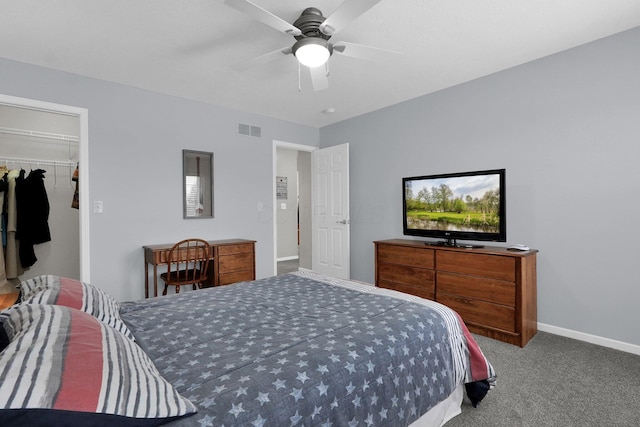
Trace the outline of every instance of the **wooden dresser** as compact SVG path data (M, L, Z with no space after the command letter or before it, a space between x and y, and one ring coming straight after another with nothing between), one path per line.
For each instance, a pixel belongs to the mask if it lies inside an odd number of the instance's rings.
M523 347L537 332L536 250L522 251L512 251L502 247L460 248L431 245L421 241L398 239L375 241L375 285L434 300L450 307L459 313L470 331Z
M208 241L212 249L208 275L207 287L225 285L247 280L255 280L255 241L240 239L227 239L225 240L214 240ZM153 297L158 295L157 288L158 276L157 269L158 265L165 265L169 251L174 244L143 245L144 255L145 289L145 297L149 298L149 266L153 266Z

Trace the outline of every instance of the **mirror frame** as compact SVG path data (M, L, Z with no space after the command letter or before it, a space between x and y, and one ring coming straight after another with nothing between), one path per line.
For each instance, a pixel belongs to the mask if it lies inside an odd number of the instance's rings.
M184 149L182 152L182 159L183 169L182 173L183 203L183 219L191 219L214 218L214 195L213 152L208 152ZM199 208L193 208L194 201L189 202L187 187L191 177L197 177L201 178L198 182L201 186L197 191L201 211L197 212Z

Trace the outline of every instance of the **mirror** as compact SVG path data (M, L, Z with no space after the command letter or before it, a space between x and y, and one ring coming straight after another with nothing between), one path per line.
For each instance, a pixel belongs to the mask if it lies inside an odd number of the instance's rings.
M213 218L213 153L189 150L183 150L183 218L187 219L200 218Z

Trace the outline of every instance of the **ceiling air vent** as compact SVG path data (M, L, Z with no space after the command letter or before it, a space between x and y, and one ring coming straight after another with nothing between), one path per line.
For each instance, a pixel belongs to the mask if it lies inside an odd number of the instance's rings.
M238 134L241 135L249 136L254 137L261 137L261 128L257 126L253 126L246 124L238 124Z

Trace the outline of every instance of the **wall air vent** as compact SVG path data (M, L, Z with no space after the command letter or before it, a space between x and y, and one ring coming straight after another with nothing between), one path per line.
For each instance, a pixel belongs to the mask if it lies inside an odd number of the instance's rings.
M261 137L261 128L257 126L254 126L246 124L238 124L238 134L241 135L249 136L254 137Z

